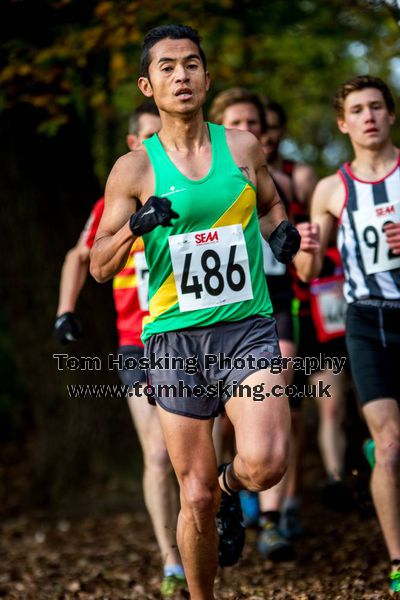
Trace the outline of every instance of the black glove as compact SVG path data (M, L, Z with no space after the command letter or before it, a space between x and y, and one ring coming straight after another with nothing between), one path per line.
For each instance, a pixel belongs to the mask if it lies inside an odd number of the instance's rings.
M54 334L56 339L63 344L67 344L75 341L82 336L82 327L80 321L76 317L74 313L70 312L66 312L57 317L54 328Z
M296 254L300 247L301 237L295 226L294 226L288 221L282 221L274 230L269 237L268 242L275 257L280 262L286 264L290 263Z
M131 230L135 236L140 236L151 231L160 224L164 227L172 225L171 220L173 218L178 218L179 216L171 207L171 202L166 198L151 196L143 207L131 216L129 221Z

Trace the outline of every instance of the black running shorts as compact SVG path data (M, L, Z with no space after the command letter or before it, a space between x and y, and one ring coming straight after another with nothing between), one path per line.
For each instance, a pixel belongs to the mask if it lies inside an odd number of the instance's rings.
M134 359L131 364L135 364L139 359L143 358L144 352L143 347L130 345L132 346L120 346L118 349L118 355L123 357L124 368L118 371L120 379L124 385L128 385L130 386L137 382L146 383L146 371L138 368L129 368L129 359Z
M274 314L274 318L276 319L278 335L280 340L289 341L294 342L294 329L293 318L291 310L291 302L287 303L283 303L276 307Z
M321 354L328 358L337 357L347 357L347 351L344 337L339 337L322 343L317 339L317 334L312 316L306 314L298 317L298 347L297 352L299 357L317 357ZM302 371L296 370L294 376L294 384L300 388L308 383L308 376ZM302 406L302 399L298 397L289 398L291 408L294 410L300 410ZM312 369L313 373L318 371ZM323 381L323 374L321 378ZM347 364L346 360L345 369Z
M359 301L350 304L347 311L346 338L351 370L361 405L377 399L388 398L400 399L400 389L398 376L400 348L400 302Z
M176 414L201 419L208 419L218 415L222 410L224 405L235 392L234 386L240 383L253 373L263 368L267 368L271 358L280 356L276 325L274 318L256 316L236 322L225 322L208 327L195 328L155 334L148 339L145 345L145 357L166 362L166 356L170 362L172 358L182 359L186 364L178 364L173 368L148 368L148 383L155 391L155 399L162 408ZM192 365L199 365L195 373Z

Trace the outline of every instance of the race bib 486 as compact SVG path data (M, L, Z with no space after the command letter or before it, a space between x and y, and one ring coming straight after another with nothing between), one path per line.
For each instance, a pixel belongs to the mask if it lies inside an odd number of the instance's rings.
M237 224L195 232L169 236L169 243L172 265L177 291L180 310L183 312L224 305L253 299L247 248L241 224Z

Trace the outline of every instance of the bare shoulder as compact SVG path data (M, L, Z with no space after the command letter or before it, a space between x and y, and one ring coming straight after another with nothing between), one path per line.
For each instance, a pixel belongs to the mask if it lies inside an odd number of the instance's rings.
M119 190L123 191L130 196L141 199L151 195L152 191L148 194L148 190L153 188L153 177L151 165L148 155L144 148L139 148L131 151L117 159L110 173L107 183L107 188L108 194L112 194L115 190Z
M336 173L320 180L316 186L312 200L312 207L313 211L322 212L330 212L334 217L339 218L345 198L345 191L343 183L338 173Z
M255 135L250 132L226 128L226 134L227 142L230 150L248 152L253 152L257 150L261 147Z
M261 145L255 136L250 132L232 129L226 129L227 143L234 161L239 168L252 183L256 186L256 174L262 165L266 168L266 160Z
M311 165L303 163L295 163L293 170L293 175L294 177L303 178L308 178L312 177L316 179L317 178L316 173L314 169Z

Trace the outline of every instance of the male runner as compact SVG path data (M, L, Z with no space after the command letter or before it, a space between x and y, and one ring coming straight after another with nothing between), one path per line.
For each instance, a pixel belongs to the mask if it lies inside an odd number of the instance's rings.
M268 101L265 106L267 129L262 139L263 146L269 167L279 172L283 172L292 178L296 201L307 210L317 181L317 177L313 168L309 165L285 159L280 153L279 148L285 135L286 129L287 117L282 105L274 101Z
M171 596L185 584L183 570L175 541L175 532L177 512L177 500L173 475L157 411L141 398L129 395L128 402L133 421L136 427L144 456L144 466L143 485L145 502L151 518L164 565L164 571L161 592L164 597ZM124 360L129 358L140 359L143 355L143 345L140 338L143 318L148 314L147 287L147 266L145 262L142 240L138 239L132 246L125 268L114 278L113 289L116 312L119 341L118 355L122 356ZM89 255L104 209L104 197L94 205L84 230L76 246L67 253L62 270L59 301L55 330L56 337L63 343L73 341L80 336L80 326L75 316L75 310L79 295L87 277L89 266ZM160 129L161 123L157 107L152 101L145 101L130 116L128 135L125 140L131 151ZM119 371L122 382L129 386L138 381L143 383L145 371L138 369L125 369Z
M285 134L287 118L282 105L273 101L268 101L265 105L265 112L267 128L261 139L268 166L276 172L283 173L290 178L292 193L292 200L290 210L291 217L295 223L301 218L308 213L308 205L317 180L314 170L308 165L304 165L284 158L280 152L280 145ZM298 479L300 455L302 443L301 403L299 399L291 398L292 429L291 442L291 455L287 475L286 496L280 508L280 516L279 531L289 540L303 534L303 527L299 510L300 502L298 496ZM292 301L292 319L295 314L295 341L298 352L301 339L299 334L300 324L296 308L298 303L298 294L303 294L304 290L293 282L295 297ZM281 540L275 535L276 544L270 544L271 549L275 546L279 548ZM295 383L304 383L303 381L299 382L299 374L295 373ZM307 301L309 296L307 285L306 293ZM276 511L274 519L277 520Z
M292 560L294 556L294 549L291 543L282 536L278 528L281 504L285 493L287 473L276 486L259 494L243 491L240 495L246 526L259 524L260 530L258 545L261 553L267 558L274 561ZM210 120L226 127L252 132L259 140L266 129L265 109L258 95L241 88L232 88L222 92L215 97L210 108ZM293 357L296 353L291 308L293 295L291 278L285 265L276 261L268 245L264 241L264 268L277 326L280 348L282 357ZM292 198L291 182L288 176L272 170L271 175L288 212ZM293 370L289 368L285 373L286 384L292 383Z
M330 385L330 398L317 398L319 413L318 441L327 477L321 488L321 494L324 504L337 510L349 508L351 504L351 495L343 480L346 439L342 427L345 415L345 405L346 375L345 371L335 375L330 371L320 372L315 370L310 377L311 384L323 379L324 385ZM291 213L295 223L309 220L309 210L311 198L317 182L316 173L311 166L286 159L281 154L279 149L286 130L287 118L284 108L278 102L268 101L265 106L267 125L267 130L262 139L264 149L269 167L280 170L291 178L293 193L293 201L291 205ZM295 296L293 303L293 311L297 324L297 339L299 356L307 357L318 356L322 353L329 357L346 355L343 338L339 336L328 340L323 343L319 340L315 324L315 307L318 303L311 301L317 298L315 293L323 287L315 284L312 295L309 286L297 278L296 273L292 271ZM297 496L298 476L301 447L301 402L292 403L294 448L293 459L288 470L288 486L280 527L287 537L295 537L303 530L299 514L299 500ZM322 274L324 278L339 276L340 267L333 258L336 250L332 247L330 256L326 255ZM339 294L336 298L336 307L332 309L332 314L339 313L342 305L342 299ZM297 371L295 379L297 386L306 383L306 377Z
M335 97L338 127L342 133L349 136L355 155L353 161L342 166L337 173L321 180L313 197L311 215L312 223L299 224L299 229L304 237L296 266L302 279L309 280L318 275L329 236L337 219L339 223L338 244L345 272L345 296L348 303L346 336L351 368L364 416L376 445L376 462L371 479L371 491L392 565L390 589L393 594L400 594L400 417L399 404L400 396L397 375L400 340L400 153L391 140L391 128L395 120L395 106L390 90L381 79L368 76L358 76L341 85Z
M284 395L278 399L273 393L262 401L254 401L260 389L268 393L275 384L285 385L281 375L273 376L269 369L259 369L260 360L279 355L278 341L262 267L262 253L257 211L268 216L267 232L272 250L281 261L290 261L299 243L269 176L261 147L251 134L204 123L202 109L210 81L198 34L188 26L166 25L151 30L144 39L138 85L145 97L153 97L160 111L162 126L160 132L145 143L145 149L139 149L117 160L107 183L105 210L91 254L91 272L98 281L106 281L122 268L135 238L143 236L149 272L150 317L145 320L143 335L146 357L160 359L149 366L149 379L153 387L170 457L179 481L181 496L181 510L178 521L178 541L192 600L212 600L218 553L220 565L235 564L243 544L243 529L240 523L240 505L237 492L246 487L258 491L275 484L285 471L290 422L287 401ZM221 469L219 479L211 434L213 417L220 411L221 401L225 401L225 409L235 428L237 452L233 462ZM172 356L196 363L197 371L179 365L175 372L162 369L163 362ZM238 392L234 382L246 383L249 394ZM220 536L219 551L214 520L220 503L217 521ZM139 199L144 206L134 214L132 209ZM218 358L217 364L208 363L209 358ZM237 366L237 358L242 359L242 367Z

